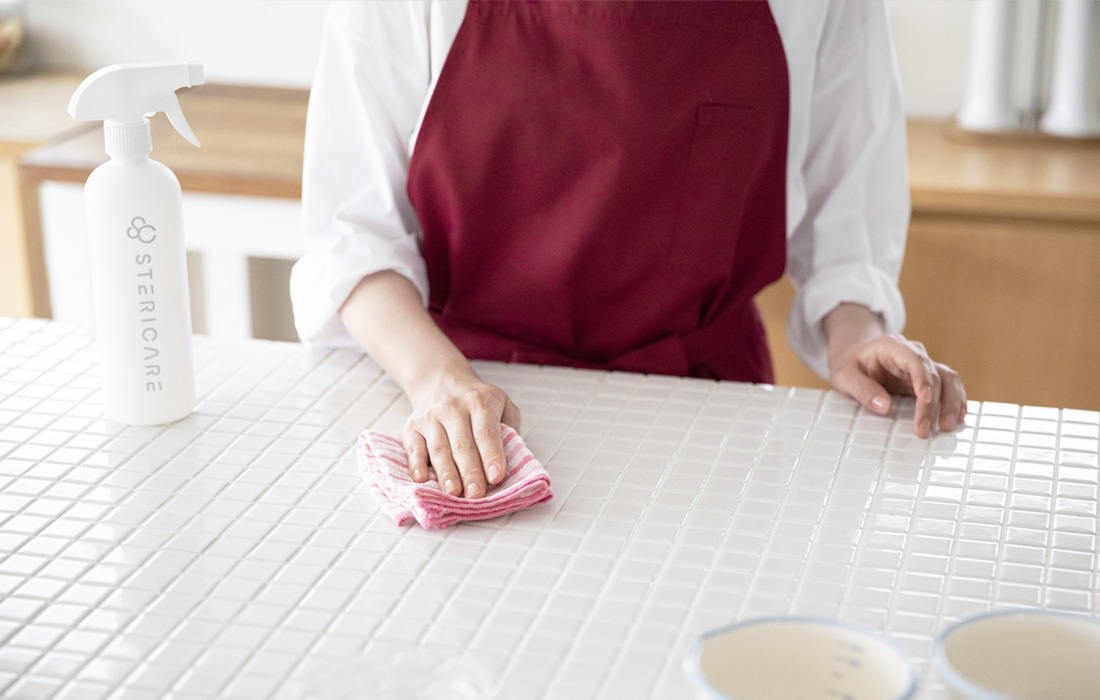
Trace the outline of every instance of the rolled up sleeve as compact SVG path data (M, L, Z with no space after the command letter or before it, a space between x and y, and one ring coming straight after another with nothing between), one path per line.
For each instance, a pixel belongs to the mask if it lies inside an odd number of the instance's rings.
M311 91L307 120L303 174L303 217L306 251L291 270L290 293L299 338L310 346L353 347L357 344L340 321L339 309L364 276L390 269L410 279L426 302L428 291L427 273L419 248L419 225L406 193L410 141L427 97L431 76L428 39L428 4L424 2L333 3L326 20L317 71Z
M827 346L822 320L842 302L861 304L882 316L887 332L899 332L905 324L905 308L897 283L904 252L910 211L907 176L904 112L898 83L895 59L881 2L832 2L818 48L810 104L808 144L801 174L805 187L805 212L788 237L788 274L797 292L787 319L787 335L792 348L813 371L828 379Z

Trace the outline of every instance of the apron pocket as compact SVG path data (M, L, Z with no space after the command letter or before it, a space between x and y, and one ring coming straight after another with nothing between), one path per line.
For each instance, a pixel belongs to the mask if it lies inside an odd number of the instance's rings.
M740 235L754 182L759 177L761 148L757 111L749 107L705 103L698 109L686 173L681 186L681 194L672 241L671 261L674 268L695 274L708 273L729 274Z

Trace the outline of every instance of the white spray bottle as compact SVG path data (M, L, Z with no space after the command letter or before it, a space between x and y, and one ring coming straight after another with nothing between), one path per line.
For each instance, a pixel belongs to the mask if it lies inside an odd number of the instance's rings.
M181 189L177 178L165 165L147 158L152 150L150 125L146 115L164 111L177 131L194 146L199 144L184 117L174 91L203 83L202 64L182 61L108 66L85 78L71 99L68 110L74 120L104 120L105 150L111 159L94 170L86 182L84 197L96 332L101 358L101 380L107 418L131 425L153 425L175 421L190 414L196 402L192 350L191 322L181 208Z

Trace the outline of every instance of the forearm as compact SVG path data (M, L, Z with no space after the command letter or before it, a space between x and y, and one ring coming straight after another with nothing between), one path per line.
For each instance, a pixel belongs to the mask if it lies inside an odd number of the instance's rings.
M450 378L476 378L476 373L466 358L438 327L422 303L418 292L412 283L398 273L385 271L364 277L340 309L340 316L347 329L363 348L401 388L415 405L431 398L425 394L435 391Z
M505 476L505 457L502 450L501 422L519 429L520 411L500 388L482 382L462 352L447 338L423 306L417 289L406 278L390 270L365 276L340 309L340 317L351 334L407 395L414 409L401 435L409 460L409 472L415 482L422 483L428 479L428 466L433 467L443 491L455 496L464 494L469 498L480 498L486 494L487 484L498 484Z

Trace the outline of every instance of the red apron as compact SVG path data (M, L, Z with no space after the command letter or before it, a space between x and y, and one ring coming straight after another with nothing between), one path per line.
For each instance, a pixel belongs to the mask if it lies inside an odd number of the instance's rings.
M752 297L784 272L788 85L784 49L766 1L717 2L640 0L523 2L471 0L428 107L409 166L408 193L420 220L430 287L429 309L441 328L469 358L766 382L773 377L765 333Z

